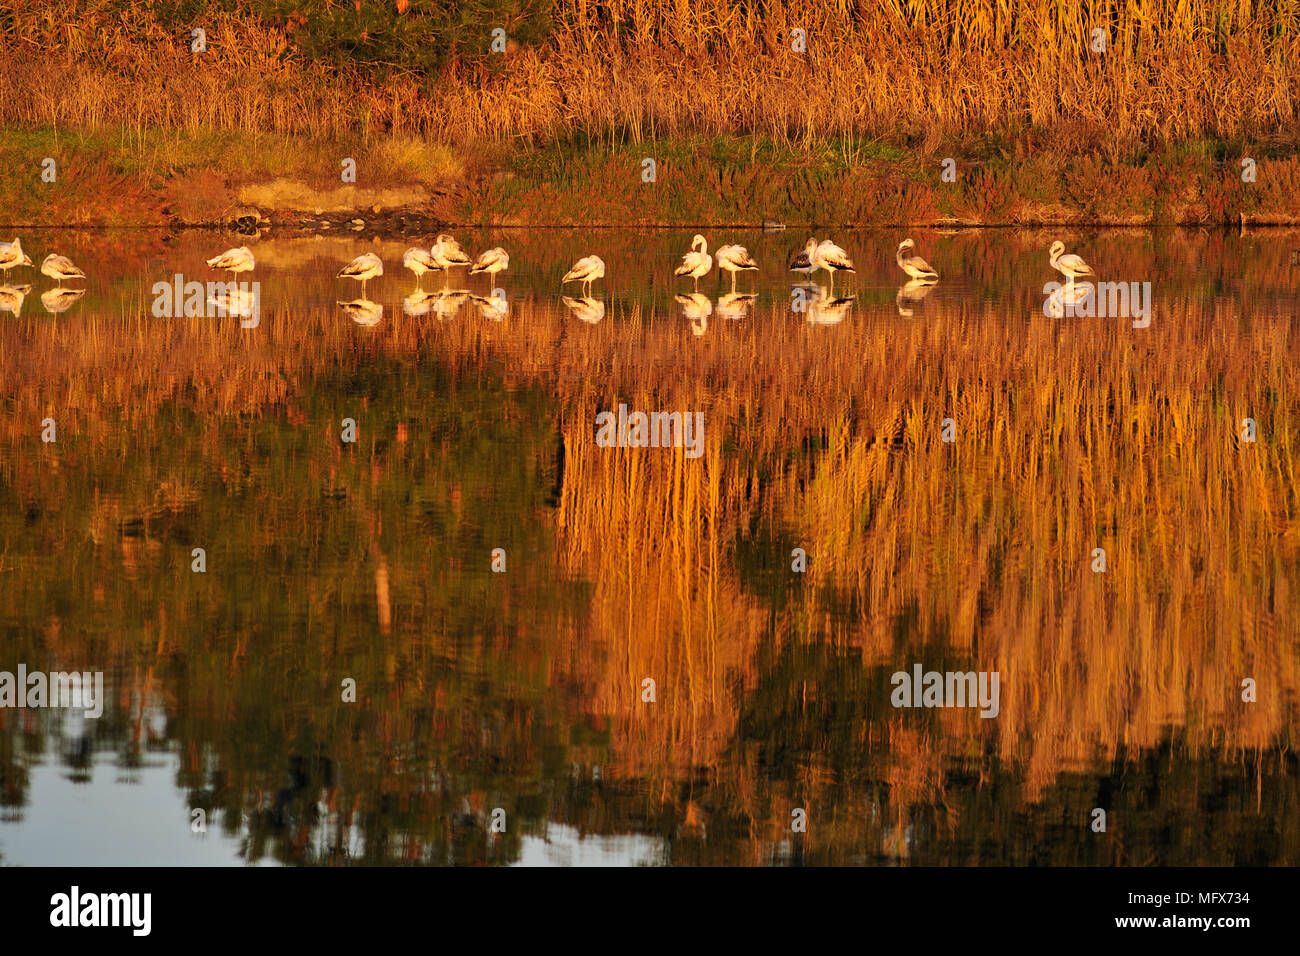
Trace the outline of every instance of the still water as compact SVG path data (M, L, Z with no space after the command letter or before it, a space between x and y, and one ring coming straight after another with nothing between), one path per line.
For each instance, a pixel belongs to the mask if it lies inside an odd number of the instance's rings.
M0 670L103 672L104 712L0 707L0 864L1086 864L1293 864L1300 861L1300 771L1293 741L1300 687L1299 332L1295 233L1105 231L1058 234L1000 231L913 234L940 283L902 294L893 233L836 233L858 266L824 296L784 268L805 235L728 232L707 239L746 244L761 266L728 298L729 280L672 277L692 232L460 231L469 252L504 245L512 263L494 282L456 272L446 287L473 294L411 297L416 280L399 266L406 243L355 233L276 241L207 233L33 231L21 239L34 261L60 251L89 273L84 297L42 297L54 284L30 268L11 271L0 311ZM203 260L246 242L257 256L259 319L155 315L156 282L220 279ZM1105 279L1150 288L1150 318L1044 315L1050 241L1060 237ZM998 675L996 715L968 707L895 707L896 674L921 670ZM698 449L606 447L596 441L599 412L698 414ZM588 304L559 281L574 260L597 252L608 265ZM335 272L366 250L386 262L365 295Z

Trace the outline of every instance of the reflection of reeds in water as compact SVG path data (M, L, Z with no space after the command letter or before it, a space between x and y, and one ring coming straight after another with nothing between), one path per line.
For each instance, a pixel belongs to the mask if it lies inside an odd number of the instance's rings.
M1153 328L1135 331L1124 320L1045 320L1039 299L1019 310L927 300L924 322L897 318L891 296L858 305L843 324L820 328L760 301L744 322L718 322L697 338L672 307L615 304L598 326L575 321L553 299L517 296L507 323L414 321L399 314L364 335L329 307L288 309L269 303L255 336L224 323L100 315L62 326L26 319L0 326L0 350L25 361L0 363L0 385L12 404L0 426L6 445L31 440L32 424L57 411L61 444L5 461L8 484L62 501L81 496L71 466L113 428L147 428L161 412L198 411L191 455L234 485L242 479L210 432L221 417L279 414L299 422L298 398L310 380L414 356L447 369L453 391L501 358L507 388L543 381L556 394L564 467L554 518L558 569L593 586L562 638L577 658L565 680L577 708L613 720L607 773L639 777L728 761L727 793L766 829L787 827L789 807L824 795L837 769L813 753L788 791L773 799L751 755L735 741L737 715L757 683L760 646L822 638L873 668L989 669L1002 673L1001 716L986 722L966 711L892 713L884 695L870 702L860 745L881 758L878 774L895 794L929 798L941 790L944 761L982 747L1027 765L1030 794L1092 757L1153 746L1172 725L1193 744L1236 754L1285 738L1294 722L1300 534L1296 488L1294 322L1223 303L1160 299ZM679 450L597 448L593 416L622 402L641 410L705 411L705 456L691 461ZM379 626L400 638L422 599L398 550L374 546L365 597L377 605ZM748 582L739 553L762 535L809 551L809 572L783 604ZM192 475L159 473L152 485L122 490L113 514L162 516L185 509ZM338 444L321 441L312 469L325 474L339 462ZM906 851L902 818L889 821L894 856ZM1259 703L1239 703L1241 678L1259 682ZM868 826L869 807L855 804L842 826ZM1243 417L1259 422L1256 444L1237 440ZM658 703L641 703L642 678L658 681ZM1106 548L1107 572L1090 571L1092 548ZM399 740L409 725L385 718L385 733ZM955 419L956 442L942 442L942 419ZM1262 273L1240 279L1269 289L1277 276ZM784 574L790 559L785 546L770 559ZM128 564L154 559L134 542Z
M592 625L624 649L610 706L627 711L637 675L716 648L716 630L702 646L686 640L709 613L754 613L735 585L731 553L749 512L783 526L811 555L806 601L777 623L779 632L827 633L866 652L868 663L895 671L917 662L1002 673L1002 716L987 722L961 710L935 714L957 754L970 734L996 734L1002 756L1030 761L1031 787L1042 787L1056 771L1117 749L1155 746L1167 726L1187 728L1191 743L1257 748L1288 729L1297 688L1295 590L1300 541L1294 486L1295 435L1285 397L1295 389L1285 324L1250 323L1183 304L1162 312L1160 329L1146 334L1110 320L1066 328L1034 319L1027 325L980 308L935 308L923 327L863 321L835 339L804 333L782 313L695 350L681 348L682 331L656 325L638 344L642 361L610 382L613 358L582 355L593 377L610 383L603 404L584 395L566 437L565 495L561 516L568 556L600 583ZM694 466L662 452L600 450L591 440L593 409L613 406L615 393L639 408L708 407L711 451ZM1241 417L1259 421L1260 442L1238 441ZM1239 701L1244 676L1260 683L1258 704ZM797 450L807 436L826 446L802 461ZM1106 550L1106 573L1090 570L1095 546ZM956 421L957 442L942 442L942 419ZM742 451L718 462L723 439L734 440ZM911 614L915 620L900 647L895 628Z
M569 409L563 425L565 478L558 510L563 568L594 583L588 622L591 634L603 636L609 661L592 706L620 719L624 728L619 757L631 763L624 771L639 773L648 763L711 764L725 745L734 726L735 709L726 679L745 664L752 635L761 628L762 614L754 602L743 598L724 570L726 539L734 522L723 521L722 484L728 469L717 435L705 429L703 458L688 459L683 448L624 449L599 447L594 443L593 409ZM626 398L633 409L692 412L700 406L638 389ZM656 703L642 702L643 681L648 677L656 681Z

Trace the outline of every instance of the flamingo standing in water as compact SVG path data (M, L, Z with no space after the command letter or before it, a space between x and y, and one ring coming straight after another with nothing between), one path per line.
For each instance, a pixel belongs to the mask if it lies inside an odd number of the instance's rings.
M833 291L834 274L838 271L856 272L847 252L827 238L817 245L813 258L814 269L823 269L828 272L829 282L829 288Z
M438 266L444 270L446 279L444 289L449 285L451 268L471 265L471 260L461 247L458 241L448 234L439 234L431 251L432 257Z
M230 272L233 276L239 272L252 271L255 267L255 259L253 254L247 246L230 249L211 259L206 260L206 264L212 268Z
M383 275L383 262L376 253L365 253L355 258L341 269L335 277L342 278L349 278L362 281L362 298L365 298L366 283L371 279Z
M906 238L899 244L896 254L897 265L913 280L938 280L938 274L924 259L917 255L904 255L905 251L916 248L913 239Z
M15 237L11 243L0 243L0 270L7 271L18 266L32 267L34 262L23 252L19 238Z
M790 271L803 273L810 276L818 268L815 264L818 241L814 238L809 238L803 250L795 255L790 262L789 267Z
M417 279L417 289L422 289L422 278L425 273L431 271L437 271L440 267L429 252L419 247L411 247L404 252L402 263L404 268L411 270Z
M495 282L495 277L499 272L507 270L509 266L509 256L502 247L495 247L482 253L474 262L470 270L470 275L486 273L490 276L490 281Z
M41 273L56 280L56 288L62 289L64 281L75 279L85 280L87 275L67 257L62 255L50 254L43 261L40 269Z
M675 269L675 275L694 278L694 291L698 293L698 282L700 278L708 273L713 266L713 258L707 254L707 242L702 235L697 234L692 238L691 251L684 255L681 264Z
M577 261L562 280L562 285L572 281L583 283L584 298L590 298L590 289L592 282L605 276L606 268L602 259L596 255L590 255Z
M1058 240L1053 242L1049 249L1049 263L1052 268L1063 273L1067 278L1068 287L1073 288L1075 278L1096 276L1094 271L1080 256L1073 254L1064 254L1065 246L1063 242Z
M738 245L725 245L716 251L716 259L719 269L731 273L731 293L735 293L737 272L742 270L757 271L759 267L745 247Z

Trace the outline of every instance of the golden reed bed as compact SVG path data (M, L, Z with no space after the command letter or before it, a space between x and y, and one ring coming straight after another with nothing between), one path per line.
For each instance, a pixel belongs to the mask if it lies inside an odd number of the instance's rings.
M452 143L663 138L685 132L757 132L791 144L878 137L922 141L927 155L946 139L970 143L988 134L1030 152L1046 146L1093 149L1113 158L1171 140L1267 141L1278 136L1294 145L1300 12L1281 0L1193 3L1158 0L1084 2L941 0L817 4L563 0L533 8L551 27L540 36L535 21L510 19L506 30L534 38L490 54L491 8L448 35L419 3L386 4L309 2L287 17L260 15L252 2L233 13L199 7L191 20L207 29L208 51L192 53L189 34L143 3L103 5L33 0L11 11L5 29L6 56L0 59L0 115L9 125L91 130L100 126L302 134L326 137L415 135ZM335 66L302 53L324 29L337 33L333 54L353 43L368 62ZM457 51L423 74L403 67L431 45L453 50ZM1106 31L1106 53L1093 54L1094 28ZM791 49L796 28L807 33L806 52Z

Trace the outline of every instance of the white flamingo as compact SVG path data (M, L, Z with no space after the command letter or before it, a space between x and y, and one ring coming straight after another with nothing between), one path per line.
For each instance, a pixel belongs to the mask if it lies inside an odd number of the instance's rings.
M735 293L737 272L745 270L750 271L757 271L759 267L745 247L738 245L726 245L716 250L715 256L719 269L727 271L731 274L731 292Z
M252 271L255 267L255 258L249 247L244 246L231 249L213 258L206 260L206 264L212 268L229 272L233 275L241 272Z
M402 263L404 268L411 270L417 279L417 288L422 288L422 276L429 271L437 271L440 267L429 252L419 247L411 247L404 252Z
M20 239L16 237L11 243L0 243L0 269L6 272L10 269L19 266L33 267L33 261L22 251Z
M598 255L590 255L577 261L562 280L562 285L572 281L580 282L583 286L584 298L590 298L590 287L595 280L603 278L606 273L605 263Z
M64 281L75 279L86 279L85 273L71 261L68 257L51 253L43 261L40 269L41 273L56 280L56 287L61 288Z
M337 273L337 278L347 278L362 281L362 296L364 300L367 281L383 274L383 262L376 253L365 253L353 259Z
M461 247L457 240L448 234L439 234L431 250L432 258L444 272L446 277L445 286L449 284L451 268L471 265L471 260Z
M813 259L813 264L816 269L824 269L828 272L829 282L829 288L833 291L834 274L838 271L855 272L853 263L844 250L827 238L817 245Z
M707 252L707 244L705 238L701 235L697 234L692 238L691 251L682 257L682 263L675 269L675 275L694 278L694 290L698 293L698 280L709 272L713 264L713 259Z
M899 244L896 254L896 260L899 267L913 280L935 280L939 278L938 274L924 259L917 255L905 255L905 251L915 249L915 242L910 238L906 238Z
M1058 240L1053 242L1049 249L1049 263L1052 268L1063 273L1067 278L1067 283L1072 289L1075 278L1095 276L1094 270L1080 257L1074 254L1064 254L1065 246L1063 242Z
M509 256L502 247L495 247L484 252L474 261L469 274L473 275L485 273L489 275L491 281L495 283L495 276L500 272L507 270L509 266Z

